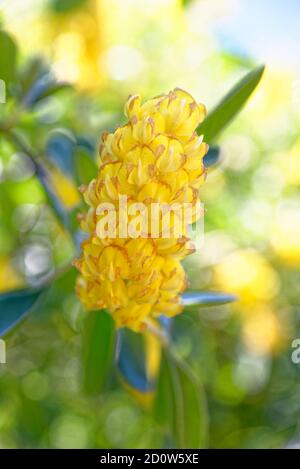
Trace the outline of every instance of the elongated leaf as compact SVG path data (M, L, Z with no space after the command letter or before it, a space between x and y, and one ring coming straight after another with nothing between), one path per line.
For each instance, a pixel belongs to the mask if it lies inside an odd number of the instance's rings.
M204 138L207 143L211 143L216 137L228 124L242 108L259 83L264 71L264 67L262 64L251 71L237 83L213 110L208 115L202 124L198 127L197 131L199 135L204 135Z
M0 29L0 79L4 81L6 86L6 90L8 93L10 84L14 80L15 76L17 55L17 48L15 43L11 37L4 31Z
M153 383L150 383L147 377L146 366L146 359L143 334L135 333L127 329L121 329L118 334L118 349L117 364L122 377L129 386L143 393L147 392L153 389Z
M235 295L218 292L210 292L192 291L188 291L182 294L182 304L185 306L194 306L192 305L201 306L211 306L224 304L238 300Z
M83 329L83 387L86 392L90 394L95 394L101 392L105 387L108 381L109 374L113 366L114 351L115 345L115 329L113 321L110 315L104 311L89 312L85 319Z
M0 295L0 336L2 336L8 332L24 318L35 305L37 301L41 295L45 290L45 288L35 290L27 288L29 289L18 290L6 293Z
M154 408L154 412L157 420L164 429L169 443L177 448L204 448L207 444L207 433L208 421L205 397L204 391L198 379L184 363L177 360L166 349L163 356L158 383Z

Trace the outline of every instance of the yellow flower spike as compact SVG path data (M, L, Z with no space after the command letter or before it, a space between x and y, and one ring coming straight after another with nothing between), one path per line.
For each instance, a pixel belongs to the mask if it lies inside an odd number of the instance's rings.
M187 286L187 279L180 261L193 252L194 247L188 236L188 225L196 221L203 213L198 208L199 189L206 176L203 159L208 149L207 144L194 132L205 116L205 106L196 103L193 97L183 90L175 89L168 94L156 97L142 104L139 96L130 96L124 109L128 122L113 133L102 133L102 142L99 149L100 157L99 171L95 179L81 191L89 209L85 215L80 215L81 228L89 233L89 237L82 245L82 256L74 264L80 272L76 287L76 292L88 310L104 308L110 311L118 327L128 327L135 331L143 331L154 318L162 314L173 316L181 312L182 308L180 295ZM189 202L188 215L181 219L180 207ZM120 201L125 196L126 204L120 206ZM158 212L154 211L152 203L159 206ZM111 224L115 224L115 231L109 231Z

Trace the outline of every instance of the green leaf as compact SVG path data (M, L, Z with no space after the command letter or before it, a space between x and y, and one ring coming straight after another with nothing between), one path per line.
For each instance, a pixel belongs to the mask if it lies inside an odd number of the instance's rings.
M216 137L229 123L242 108L259 83L264 71L264 65L260 65L251 71L237 83L213 110L208 115L202 124L198 127L197 131L199 135L204 135L204 139L208 143L212 142Z
M37 301L41 295L45 290L45 288L42 288L34 290L29 288L27 289L18 290L6 293L0 295L0 336L2 336L8 332L24 318L35 305Z
M113 363L115 344L115 330L114 323L110 315L104 311L96 311L88 313L84 321L83 332L83 389L89 394L95 394L101 392L106 386L110 372L113 367Z
M235 295L218 292L213 292L191 291L185 291L182 296L182 304L185 306L201 306L205 307L208 306L212 306L224 304L238 300Z
M165 350L163 355L158 383L154 409L156 419L164 429L167 439L167 444L173 445L177 448L203 448L207 446L208 420L205 396L203 388L197 377L193 373L186 364L176 359L169 351Z
M15 77L17 57L17 47L13 39L4 31L0 29L0 79L5 82L6 90L7 94L9 92L9 88Z

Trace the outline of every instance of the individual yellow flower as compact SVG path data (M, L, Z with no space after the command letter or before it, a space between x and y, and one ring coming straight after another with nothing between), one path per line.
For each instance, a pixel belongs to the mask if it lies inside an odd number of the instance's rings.
M111 134L103 133L100 149L101 162L97 177L86 187L80 188L89 207L86 214L80 216L82 229L89 233L89 237L82 245L82 255L75 263L81 274L77 282L77 293L88 310L108 308L119 327L126 326L136 331L143 329L147 321L162 314L173 316L182 310L180 295L187 285L186 275L180 261L194 250L188 234L188 226L199 218L203 213L197 209L199 200L199 188L205 179L206 170L202 161L209 147L196 132L196 128L205 116L205 106L198 104L186 91L175 89L169 93L150 100L143 105L139 96L131 96L124 107L128 123ZM156 217L153 207L156 203L161 207L178 207L173 209L159 210ZM115 235L103 236L104 230L115 225ZM187 217L180 218L181 206L188 204ZM120 196L126 196L126 207L121 213ZM133 210L136 206L141 207L139 215ZM108 220L107 210L115 210ZM166 236L165 226L170 228Z

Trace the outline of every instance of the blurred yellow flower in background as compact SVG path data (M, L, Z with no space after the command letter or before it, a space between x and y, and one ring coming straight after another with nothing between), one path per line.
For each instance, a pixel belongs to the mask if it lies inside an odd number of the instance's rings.
M281 152L278 154L274 155L274 164L280 169L281 173L284 178L286 184L289 185L299 187L300 185L300 140L299 137L291 147L288 152Z
M246 304L255 301L270 301L278 292L280 284L278 276L276 272L264 257L259 253L253 250L238 250L228 255L219 265L214 268L216 284L226 290L231 291L239 295L241 302Z
M217 286L237 294L239 298L235 306L235 310L240 314L242 323L242 332L245 343L254 353L265 354L278 351L286 339L286 332L274 306L272 304L279 292L280 286L280 282L278 274L267 260L258 251L248 250L238 250L231 253L218 265L214 266L214 275Z
M209 7L198 2L191 3L191 11L187 13L181 0L87 0L75 7L66 9L54 8L51 4L59 5L58 1L49 2L46 8L41 0L36 0L37 7L34 15L27 19L26 25L12 14L9 25L11 30L22 42L24 50L34 50L48 56L53 64L53 68L58 78L75 84L79 89L95 93L108 101L118 102L134 90L149 96L154 92L178 85L191 88L195 93L202 91L207 83L207 78L198 73L207 57L214 52L214 42L203 24L203 14L207 15L204 20L211 21L215 14L220 15L228 8L229 0L211 1ZM168 47L160 47L160 44L168 44ZM164 67L158 67L158 63L164 63Z
M76 8L68 12L45 11L43 14L48 16L44 18L45 26L44 33L46 44L51 46L54 63L54 69L58 77L76 83L82 88L93 87L99 89L103 83L104 76L101 66L100 60L101 54L104 44L106 22L101 9L102 1L96 0L90 0L84 3L84 8Z
M273 220L270 237L271 245L277 255L284 263L293 267L299 268L300 258L300 199L292 200L283 200L279 206L276 215Z
M278 351L283 344L287 337L286 332L281 321L278 318L276 312L273 311L269 305L257 303L252 305L249 309L245 309L245 315L243 325L243 336L246 344L253 352L261 354L267 354Z

